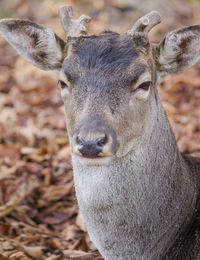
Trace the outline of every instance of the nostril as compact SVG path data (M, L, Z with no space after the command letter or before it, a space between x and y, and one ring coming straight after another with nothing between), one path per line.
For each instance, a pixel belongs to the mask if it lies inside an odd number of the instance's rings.
M82 136L77 136L76 138L77 148L78 150L83 156L88 157L93 157L97 156L102 152L103 148L107 141L107 136L100 137L94 140L86 140L81 137Z
M83 145L85 142L85 140L81 137L77 136L76 141L78 145Z
M103 147L107 142L107 136L102 137L98 138L96 140L96 145L100 147Z

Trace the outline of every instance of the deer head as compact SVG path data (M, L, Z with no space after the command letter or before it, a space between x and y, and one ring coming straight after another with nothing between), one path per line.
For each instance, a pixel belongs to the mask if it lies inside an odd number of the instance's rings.
M59 38L52 30L29 21L13 19L6 19L0 20L0 34L28 61L39 68L45 70L60 70L59 82L61 86L61 94L65 105L68 133L73 156L77 156L84 165L101 165L106 164L133 151L137 151L149 137L153 129L160 104L157 92L156 86L165 75L172 73L176 73L186 70L198 61L200 57L200 25L193 26L170 32L160 44L151 44L148 39L148 32L162 20L160 16L156 11L151 12L138 20L129 32L122 34L111 32L105 32L97 36L87 34L87 28L90 18L84 15L77 20L73 19L72 7L67 6L61 6L60 11L61 22L67 35L66 41Z

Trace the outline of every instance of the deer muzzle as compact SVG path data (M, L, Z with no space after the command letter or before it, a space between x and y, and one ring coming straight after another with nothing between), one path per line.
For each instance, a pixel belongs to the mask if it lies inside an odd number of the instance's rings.
M72 153L80 158L81 162L87 162L86 165L90 161L89 165L93 164L95 161L95 165L100 164L102 163L96 163L102 161L102 159L106 159L110 158L110 159L114 157L117 149L117 141L115 132L112 127L107 124L104 120L100 119L96 117L85 118L74 131L72 139Z

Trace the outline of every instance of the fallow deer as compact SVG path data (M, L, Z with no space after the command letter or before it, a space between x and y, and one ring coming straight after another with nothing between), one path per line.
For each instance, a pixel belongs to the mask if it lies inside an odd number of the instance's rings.
M160 15L154 10L138 20L129 32L121 34L110 32L105 32L97 36L87 34L87 28L90 18L83 15L78 20L73 19L72 8L67 6L61 6L60 11L61 21L67 36L66 42L58 37L52 30L29 21L14 19L1 19L0 24L0 33L26 60L43 70L60 70L59 80L66 113L67 128L70 142L77 199L85 220L90 237L102 255L107 260L151 260L162 259L179 260L200 259L200 207L199 203L200 179L200 160L180 153L165 111L158 96L157 86L165 75L184 71L196 63L200 58L200 25L196 25L170 32L160 44L149 43L148 32L161 21Z

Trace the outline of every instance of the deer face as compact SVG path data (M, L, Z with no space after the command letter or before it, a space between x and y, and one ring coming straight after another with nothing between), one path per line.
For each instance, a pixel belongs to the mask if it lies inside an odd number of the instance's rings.
M145 37L138 36L134 39L130 36L126 34L119 35L115 33L106 33L99 36L83 37L77 39L73 39L69 44L69 52L63 63L59 79L61 86L61 93L65 106L68 130L71 143L72 152L79 157L81 161L91 165L105 162L106 163L115 158L124 156L131 150L136 148L146 134L149 120L151 97L153 94L153 87L155 79L151 49L150 45Z
M129 32L121 35L114 33L104 33L98 36L87 36L86 27L90 19L86 16L82 16L77 20L72 20L72 8L63 6L60 10L62 24L68 36L66 43L47 28L28 21L11 19L0 20L0 33L23 57L36 66L45 70L60 70L59 80L61 87L61 93L65 106L69 138L73 155L78 157L83 164L90 165L101 165L109 163L116 158L125 156L130 152L134 152L142 146L150 136L156 118L158 99L156 85L166 74L179 72L185 70L197 62L200 57L200 25L189 27L169 33L161 43L157 45L150 44L148 40L148 31L161 21L158 12L152 12L139 19Z

